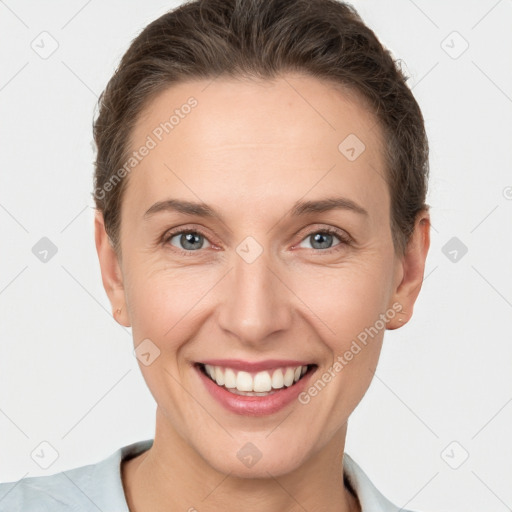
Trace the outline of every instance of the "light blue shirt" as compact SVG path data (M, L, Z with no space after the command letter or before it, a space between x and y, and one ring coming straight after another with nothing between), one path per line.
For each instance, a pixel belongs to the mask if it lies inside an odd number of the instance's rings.
M153 439L148 439L122 447L100 462L75 468L50 475L23 478L16 482L0 483L0 512L129 512L123 488L121 476L121 460L132 458L149 449L153 443ZM363 512L411 512L398 507L385 498L375 487L361 468L346 452L343 459L344 476L358 497Z

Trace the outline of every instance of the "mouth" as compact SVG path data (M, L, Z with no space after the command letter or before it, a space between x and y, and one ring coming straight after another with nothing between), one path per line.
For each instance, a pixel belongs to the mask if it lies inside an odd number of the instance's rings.
M295 386L302 380L316 370L317 364L308 364L279 366L259 371L246 371L226 366L201 363L197 362L195 366L204 376L220 388L234 395L242 396L263 397L280 393L287 389Z

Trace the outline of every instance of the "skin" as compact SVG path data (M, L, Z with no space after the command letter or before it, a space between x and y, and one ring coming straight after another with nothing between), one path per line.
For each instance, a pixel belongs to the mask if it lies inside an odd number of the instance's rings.
M361 510L358 501L343 485L342 462L348 418L369 387L380 355L384 331L402 326L409 320L421 286L428 249L430 224L428 211L418 214L413 235L403 256L394 251L390 226L390 198L385 176L381 132L375 117L355 95L309 76L287 74L272 82L224 78L175 84L154 98L138 121L131 140L133 149L139 148L154 129L193 95L199 103L130 173L121 208L121 258L111 249L100 212L95 219L96 241L103 283L119 323L132 328L135 346L148 337L161 353L149 366L138 363L157 405L155 441L150 450L122 465L122 478L130 510L138 512L171 510L246 511ZM396 303L403 307L308 405L295 401L277 413L264 417L242 416L226 410L209 395L191 364L210 358L237 358L252 361L279 358L316 362L318 376L329 369L338 356L344 354L359 334ZM203 202L218 211L223 220L163 211L145 220L143 215L154 203L171 198ZM365 216L345 208L293 218L289 214L295 201L322 199L335 196L349 198L367 211ZM356 134L367 149L351 162L337 148L348 134ZM172 227L203 231L192 249L180 242L180 234L166 241L163 235ZM250 265L235 250L250 235L264 250ZM346 245L335 234L325 250L311 236L330 226L353 239ZM256 464L248 469L235 455L249 441L263 454Z

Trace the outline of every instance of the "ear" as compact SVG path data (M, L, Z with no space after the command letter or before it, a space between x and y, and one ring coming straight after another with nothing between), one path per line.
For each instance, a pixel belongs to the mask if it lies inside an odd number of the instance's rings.
M115 251L106 232L102 213L96 209L95 218L95 243L100 265L103 285L111 304L113 311L113 315L117 322L126 327L130 327L130 323L127 310L124 291L123 276L118 256Z
M396 311L397 303L402 307L393 318L388 321L386 328L390 330L396 329L404 325L409 321L412 316L414 304L419 294L422 285L424 274L426 258L430 245L430 218L428 210L423 210L418 213L415 222L414 231L411 236L406 248L405 253L397 262L397 281L395 285L395 289L388 307ZM391 306L395 303L395 307Z

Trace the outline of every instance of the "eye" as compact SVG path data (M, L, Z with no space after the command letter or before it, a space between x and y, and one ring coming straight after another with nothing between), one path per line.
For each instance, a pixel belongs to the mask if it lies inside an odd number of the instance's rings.
M180 251L185 253L194 252L205 247L205 242L210 245L210 243L204 235L198 231L189 229L190 230L182 230L169 233L165 238L165 242L178 248Z
M317 230L310 233L301 243L308 242L310 243L310 248L314 250L319 250L325 252L330 252L330 250L337 250L338 246L343 246L350 243L350 239L339 230L332 228L324 228L326 229ZM334 239L338 239L339 243L333 245Z
M213 246L207 238L199 229L182 229L171 231L164 235L163 240L164 245L172 245L180 253L184 255L190 255L202 249ZM351 239L347 234L340 230L333 228L325 228L312 231L302 241L298 246L302 248L304 243L309 243L309 249L325 253L338 250L351 243ZM333 242L337 239L338 243Z

